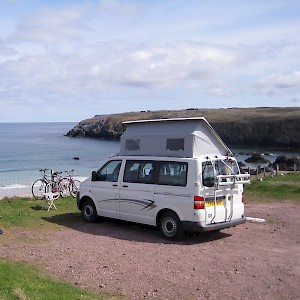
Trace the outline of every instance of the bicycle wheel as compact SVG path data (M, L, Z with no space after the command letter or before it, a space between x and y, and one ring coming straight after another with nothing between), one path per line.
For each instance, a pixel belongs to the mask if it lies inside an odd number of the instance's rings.
M70 185L70 192L73 197L76 198L77 192L79 189L81 182L78 180L73 180Z
M59 184L59 189L61 197L64 198L70 196L70 183L68 179L62 179L60 183Z
M33 195L35 199L40 200L44 199L44 193L46 193L46 187L47 185L45 181L41 179L37 179L32 185L32 195Z

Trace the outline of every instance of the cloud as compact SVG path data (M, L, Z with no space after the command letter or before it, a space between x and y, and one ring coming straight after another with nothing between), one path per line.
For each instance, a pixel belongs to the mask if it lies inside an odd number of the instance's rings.
M99 8L101 12L117 14L125 15L135 13L137 10L137 5L130 1L118 0L102 0L101 2L100 0Z
M227 98L231 96L228 85L224 82L216 81L218 82L212 82L208 84L207 89L207 94L210 95L219 97L223 98Z
M169 87L178 84L184 84L209 79L217 74L221 74L228 71L232 68L238 68L242 62L245 63L246 58L244 52L234 48L193 42L180 41L169 43L157 43L131 44L122 49L122 53L115 53L110 62L110 71L106 68L101 67L101 63L98 63L91 68L91 71L94 76L108 75L114 82L124 86L151 88L160 87ZM99 57L98 62L104 61ZM97 54L95 52L95 62Z
M42 44L51 45L64 41L82 38L88 29L88 27L83 23L85 10L81 7L75 7L63 10L47 7L45 7L35 13L23 19L16 27L16 29L10 40L15 42L20 41L42 43Z
M288 94L294 92L300 92L300 71L294 71L294 72L287 74L275 74L268 76L265 78L256 83L255 88L257 88L261 91L267 94L276 95L283 95Z

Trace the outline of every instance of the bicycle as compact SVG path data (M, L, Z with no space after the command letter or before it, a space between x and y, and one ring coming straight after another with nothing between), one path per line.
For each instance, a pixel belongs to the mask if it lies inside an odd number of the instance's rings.
M69 186L65 184L63 180L65 180L60 176L58 175L62 173L63 172L52 172L52 169L51 172L51 179L46 175L46 171L49 169L41 169L38 171L42 172L42 178L36 180L32 185L32 195L33 195L35 199L40 200L44 199L44 194L49 192L58 194L58 195L57 199L59 196L66 197L69 195L67 191Z
M74 169L70 170L72 171L64 171L67 173L67 177L64 178L64 185L68 184L68 189L72 197L76 198L77 193L79 189L79 187L81 183L79 180L75 179L74 179L72 175L73 175Z

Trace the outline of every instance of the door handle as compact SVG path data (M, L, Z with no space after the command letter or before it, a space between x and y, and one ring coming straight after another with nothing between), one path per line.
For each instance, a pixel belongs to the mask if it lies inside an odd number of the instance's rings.
M122 185L122 187L128 187L128 185Z
M113 184L113 187L117 187L118 185L117 184Z

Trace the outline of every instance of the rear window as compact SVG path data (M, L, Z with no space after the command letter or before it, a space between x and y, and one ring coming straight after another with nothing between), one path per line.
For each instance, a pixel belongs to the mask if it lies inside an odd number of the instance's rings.
M215 176L222 175L234 175L239 174L239 169L237 164L235 160L226 159L224 160L208 161L202 163L202 181L203 185L209 187L213 187L215 183Z
M159 165L158 180L158 184L162 185L181 186L186 186L187 182L187 176L188 164L185 162L172 162L166 161L164 162L160 162Z

